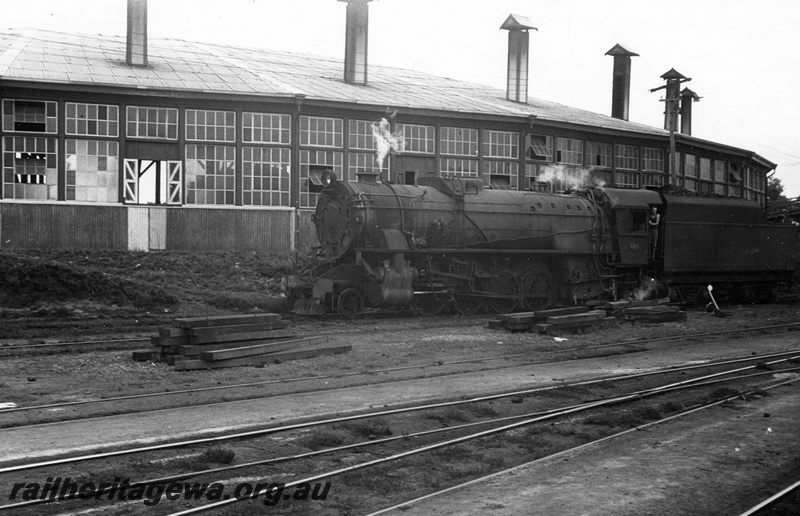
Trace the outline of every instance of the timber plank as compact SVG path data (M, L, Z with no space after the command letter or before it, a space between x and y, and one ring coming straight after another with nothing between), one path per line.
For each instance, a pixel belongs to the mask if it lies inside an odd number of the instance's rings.
M195 345L212 344L224 342L231 342L238 341L242 342L254 340L258 340L267 341L271 339L283 337L289 335L295 334L297 330L289 329L279 329L275 330L264 330L245 332L238 332L226 334L222 333L217 334L192 336L188 338L189 340L188 344Z
M188 328L184 329L187 336L212 336L221 334L250 332L281 329L287 328L290 324L288 321L276 321L272 322L247 324L227 325L213 326L193 328Z
M244 357L294 349L314 344L320 344L328 340L326 336L316 336L279 342L272 342L265 344L252 345L225 350L205 352L201 353L200 358L206 361L212 361Z
M268 313L270 314L253 314L220 316L199 317L191 318L178 318L174 319L173 324L181 328L197 328L214 326L237 325L276 322L281 320L281 316L277 314Z
M334 345L336 346L314 347L304 349L281 352L222 360L215 361L195 360L188 359L175 363L175 370L192 370L212 368L222 368L242 366L257 366L269 363L280 363L286 361L308 358L319 356L344 353L352 349L352 345Z
M573 307L559 308L537 311L535 314L536 320L545 320L550 317L566 316L586 313L590 311L590 308L586 306L575 306Z
M231 342L226 342L212 343L200 345L194 345L176 346L175 351L181 355L190 356L198 356L202 353L240 348L251 345L256 345L260 341L233 341ZM286 335L263 340L263 344L282 342L288 340L295 340L299 338L296 333Z
M594 321L605 318L605 312L598 310L596 311L586 311L583 313L578 313L570 315L551 316L546 319L546 324L561 325L566 323L579 322L586 322L590 324Z
M159 337L151 337L151 344L156 345L166 346L183 345L189 344L189 336L171 337L157 336Z
M186 335L186 331L184 328L174 327L163 327L159 329L159 336L164 337L182 337Z

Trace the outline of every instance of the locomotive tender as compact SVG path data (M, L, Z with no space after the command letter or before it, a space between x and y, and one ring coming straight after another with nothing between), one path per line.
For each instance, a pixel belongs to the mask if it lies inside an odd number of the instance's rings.
M779 283L791 280L796 257L797 235L796 226L768 224L759 204L741 199L674 196L648 190L589 188L566 194L488 189L479 178L422 177L416 185L369 182L342 182L328 174L314 217L321 259L310 271L310 299L302 311L358 312L367 307L399 307L413 305L425 313L434 314L451 304L459 313L470 314L484 308L500 313L583 303L594 298L617 299L656 279L676 298L694 301L710 282L718 293L752 300L771 294ZM652 206L662 214L655 256L651 255L647 219Z

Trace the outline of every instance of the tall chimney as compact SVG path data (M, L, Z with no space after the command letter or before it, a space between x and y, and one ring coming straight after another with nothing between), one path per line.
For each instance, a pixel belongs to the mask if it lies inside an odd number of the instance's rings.
M128 65L137 66L147 66L147 0L128 0L127 5L127 36L126 59Z
M507 81L507 99L519 103L527 103L528 97L528 79L529 29L537 30L526 17L511 14L499 29L509 31Z
M666 88L665 114L664 129L671 130L677 130L678 103L680 94L680 83L690 80L672 68L660 77L667 81Z
M344 72L344 79L346 83L366 85L367 81L368 27L368 3L372 0L338 0L347 2L346 23L346 38Z
M618 43L604 55L614 56L613 69L612 96L612 105L611 116L615 118L628 121L629 117L630 87L631 73L631 56L640 56L628 48Z
M680 133L691 136L692 132L692 106L693 102L697 102L701 97L687 87L681 91L680 110L681 124Z

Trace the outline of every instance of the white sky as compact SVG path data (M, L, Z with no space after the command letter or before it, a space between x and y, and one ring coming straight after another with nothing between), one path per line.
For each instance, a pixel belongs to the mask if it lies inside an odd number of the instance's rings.
M530 32L530 96L610 115L612 58L603 54L618 42L641 54L632 61L630 120L659 127L663 126L663 90L652 94L647 90L664 84L659 76L671 68L694 80L686 85L703 98L693 106L693 136L754 151L778 165L777 172L789 196L800 196L800 71L800 3L796 0L536 0L374 0L370 5L369 62L381 65L412 69L505 89L507 32L498 29L510 13L528 17L539 30ZM150 36L295 51L343 58L346 4L335 0L148 0L148 31ZM126 34L126 0L0 0L0 28L36 28L93 34Z

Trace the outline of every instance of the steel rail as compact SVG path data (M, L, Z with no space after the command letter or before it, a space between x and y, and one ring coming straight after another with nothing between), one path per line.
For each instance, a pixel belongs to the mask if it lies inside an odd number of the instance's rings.
M22 464L0 468L0 474L62 464L84 461L159 450L259 436L286 431L370 418L433 409L492 400L508 397L526 395L569 387L582 386L611 381L620 381L650 376L737 363L800 353L800 349L790 351L707 364L696 364L689 366L610 377L595 378L590 380L552 385L510 392L482 396L466 399L393 409L315 421L308 421L285 426L265 428L231 434L132 448L111 451L26 464ZM799 354L774 362L787 361L800 358ZM756 365L734 370L734 372L757 367ZM705 375L697 379L707 379Z
M714 380L709 382L700 382L687 385L687 381L628 394L554 409L463 424L386 438L366 441L298 454L210 469L190 472L170 476L138 481L127 484L130 488L178 481L199 476L225 472L251 467L292 461L354 449L384 444L396 441L455 431L480 426L525 418L538 418L555 415L559 416L576 409L594 408L597 403L606 404L613 404L636 400L642 398L688 388L706 387L717 383L748 379L783 372L800 370L800 367ZM55 499L37 499L0 506L0 512L59 501ZM105 491L96 489L82 494L92 497L97 494L102 495ZM705 376L694 380L702 380L709 377ZM742 396L741 392L736 396Z
M777 493L748 510L738 516L750 516L767 507L778 501L790 492L800 487L800 481L798 481Z
M420 497L410 500L370 513L365 516L376 516L397 510L403 511L408 509L410 505L489 480L496 477L531 465L553 460L628 434L635 432L707 409L736 399L746 392L734 395L712 402L705 403L690 409L659 420L641 425L565 450L537 459L533 461L500 471ZM760 389L768 390L792 383L797 380L786 380ZM743 514L739 516L748 516L748 514ZM800 481L795 486L800 485ZM169 516L177 516L173 514Z
M379 373L393 372L416 369L423 369L468 363L519 358L531 355L528 353L493 356L481 358L459 360L440 364L425 364L378 369L327 375L318 375L277 380L218 386L150 393L86 400L8 408L0 408L0 415L25 411L57 408L144 398L178 395L229 389L239 389L243 388L324 379L358 376L369 376ZM659 337L616 343L542 351L541 354L570 352L599 349L622 346L628 346L663 340L673 340L732 333L740 333L748 331L778 328L789 326L800 326L800 322L787 324L705 333L688 335ZM490 371L504 367L482 369L482 371ZM202 406L207 404L200 403L191 406ZM531 364L538 364L543 362L531 362ZM147 410L128 413L147 412Z
M550 419L612 404L639 399L640 395L624 395L597 402L591 402L563 410L556 413L539 416L518 422L433 444L343 468L314 475L310 477L284 484L284 488L291 488L301 484L315 482L346 473L398 460L423 453L493 435ZM170 514L170 516L186 516L217 509L230 504L240 502L246 499L255 499L269 491L265 490L254 492L250 497L241 499L233 498ZM724 401L735 399L744 393L740 392L733 396L726 397ZM695 387L688 385L684 385L680 388ZM793 379L780 384L797 381Z

